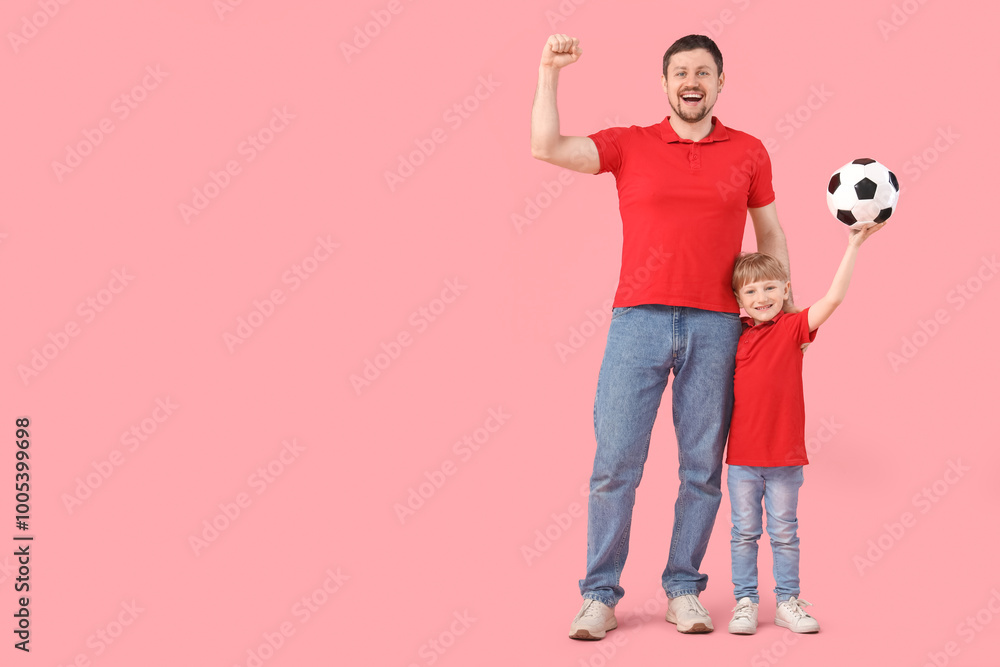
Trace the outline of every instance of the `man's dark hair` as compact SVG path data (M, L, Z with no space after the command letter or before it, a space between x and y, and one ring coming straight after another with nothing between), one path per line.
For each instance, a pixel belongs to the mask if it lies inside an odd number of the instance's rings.
M710 38L703 35L693 34L681 38L674 42L666 51L663 58L663 75L667 75L668 64L671 57L676 53L700 49L705 49L711 54L717 66L720 76L723 72L723 58L721 52L715 42Z

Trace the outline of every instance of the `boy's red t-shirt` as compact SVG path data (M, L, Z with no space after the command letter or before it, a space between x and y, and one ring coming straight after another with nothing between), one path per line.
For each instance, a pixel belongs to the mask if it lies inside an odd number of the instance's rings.
M734 381L734 402L726 462L732 465L773 467L803 465L808 463L805 445L805 414L802 375L803 354L800 345L813 341L818 330L809 332L808 308L796 314L780 313L768 322L752 326L753 319L742 317L744 328L738 343Z
M622 266L613 307L655 304L691 307L720 312L739 313L739 309L731 288L732 269L741 248L748 208L764 207L774 201L770 158L761 141L746 133L726 127L714 116L711 134L697 142L680 138L670 125L669 116L660 123L650 126L612 127L590 135L598 148L600 172L615 174L623 229Z

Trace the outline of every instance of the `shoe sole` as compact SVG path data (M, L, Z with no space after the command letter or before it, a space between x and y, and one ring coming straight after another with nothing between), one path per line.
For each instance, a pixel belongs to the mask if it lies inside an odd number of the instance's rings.
M793 632L800 634L814 634L819 632L819 627L814 630L796 630L791 627L789 623L775 618L775 625L788 629Z
M592 633L584 627L568 635L571 639L586 640L599 640L604 638L608 632L617 628L616 620L613 625L600 634Z
M750 629L740 629L734 630L731 626L728 630L730 634L745 635L752 635L756 633L756 628Z
M714 631L713 627L702 622L697 622L685 628L678 624L676 618L668 611L666 617L666 621L676 625L678 632L689 634L702 634Z

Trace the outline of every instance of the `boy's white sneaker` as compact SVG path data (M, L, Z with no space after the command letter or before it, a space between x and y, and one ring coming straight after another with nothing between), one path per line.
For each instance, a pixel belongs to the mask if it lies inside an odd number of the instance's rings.
M710 617L707 611L701 604L696 595L682 595L669 600L666 615L666 621L675 624L679 632L686 633L708 633L714 630Z
M820 627L818 621L804 611L804 606L812 606L807 601L799 599L794 596L788 600L778 603L775 618L775 624L797 633L814 633L819 631Z
M608 606L596 600L585 599L581 608L571 624L569 637L575 639L596 640L603 639L608 631L615 629L617 625L613 607Z
M755 634L757 628L758 616L758 603L754 603L749 597L743 597L738 602L736 606L733 610L733 616L728 626L729 632L733 634Z

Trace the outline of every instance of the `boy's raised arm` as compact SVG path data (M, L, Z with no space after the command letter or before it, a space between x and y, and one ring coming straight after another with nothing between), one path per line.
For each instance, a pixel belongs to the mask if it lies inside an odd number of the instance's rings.
M860 246L870 236L883 227L885 223L881 223L861 229L851 229L847 249L827 294L809 308L808 317L809 330L813 331L824 323L841 303L846 295Z
M562 34L557 34L549 37L544 47L539 68L539 77L531 115L531 149L533 157L563 167L583 173L596 174L601 166L599 156L595 142L588 137L561 135L557 105L557 89L559 73L562 67L576 62L582 53L578 45L580 40Z

